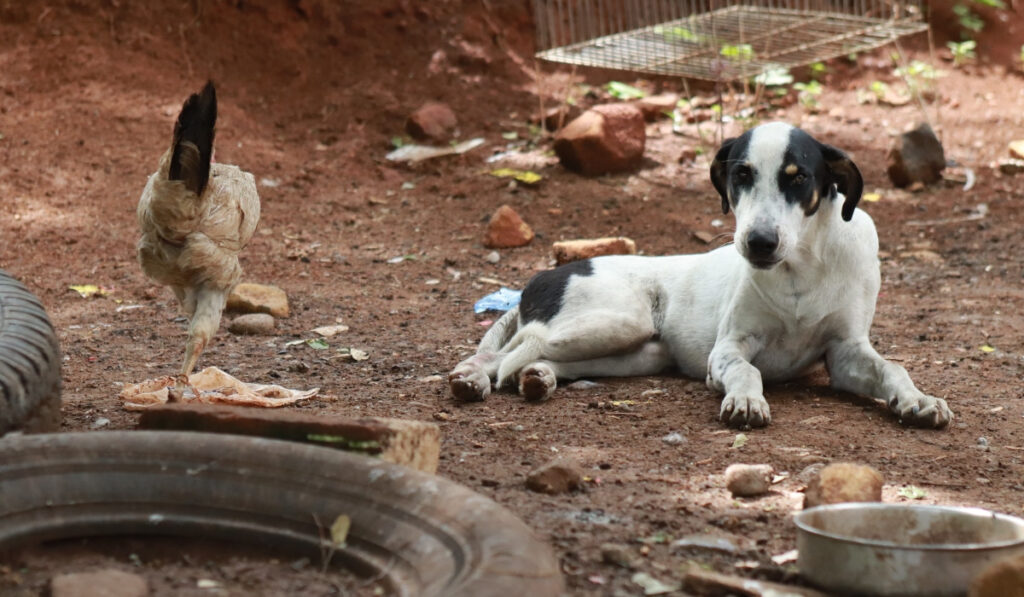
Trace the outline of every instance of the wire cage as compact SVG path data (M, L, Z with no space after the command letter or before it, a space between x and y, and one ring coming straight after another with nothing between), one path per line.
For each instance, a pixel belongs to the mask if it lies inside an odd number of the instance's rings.
M882 46L898 38L928 29L921 0L762 0L731 2L711 0L534 0L538 57L554 62L717 81L744 79L777 69L787 69Z

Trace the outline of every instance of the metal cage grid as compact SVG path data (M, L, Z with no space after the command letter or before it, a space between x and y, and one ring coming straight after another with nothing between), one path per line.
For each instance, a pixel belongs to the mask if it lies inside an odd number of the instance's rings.
M538 57L554 62L717 81L744 79L773 69L790 68L879 47L900 37L927 30L920 1L860 0L781 0L729 2L710 0L533 0L537 30Z

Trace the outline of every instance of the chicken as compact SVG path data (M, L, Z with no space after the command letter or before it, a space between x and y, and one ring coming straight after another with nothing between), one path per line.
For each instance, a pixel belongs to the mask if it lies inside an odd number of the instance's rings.
M161 157L157 171L149 177L138 204L137 217L142 234L137 244L137 258L145 274L157 282L171 287L190 323L182 373L186 380L217 329L230 291L239 282L242 272L237 256L254 234L260 215L260 203L253 175L231 165L211 163L217 107L215 88L209 81L200 93L192 95L184 104L175 125L171 146Z

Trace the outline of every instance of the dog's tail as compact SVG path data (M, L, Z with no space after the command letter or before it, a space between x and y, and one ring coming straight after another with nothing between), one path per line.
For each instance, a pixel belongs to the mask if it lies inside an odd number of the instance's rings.
M546 343L547 329L545 325L539 322L531 322L519 330L506 345L505 349L509 351L507 355L502 361L499 368L497 378L497 386L501 387L509 377L513 376L524 367L542 357Z

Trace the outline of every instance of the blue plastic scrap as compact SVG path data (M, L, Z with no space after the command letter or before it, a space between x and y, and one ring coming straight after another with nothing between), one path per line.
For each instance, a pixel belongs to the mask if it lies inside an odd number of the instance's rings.
M497 291L486 296L477 301L474 305L474 312L478 314L488 311L508 311L519 304L521 297L522 291L502 287Z

